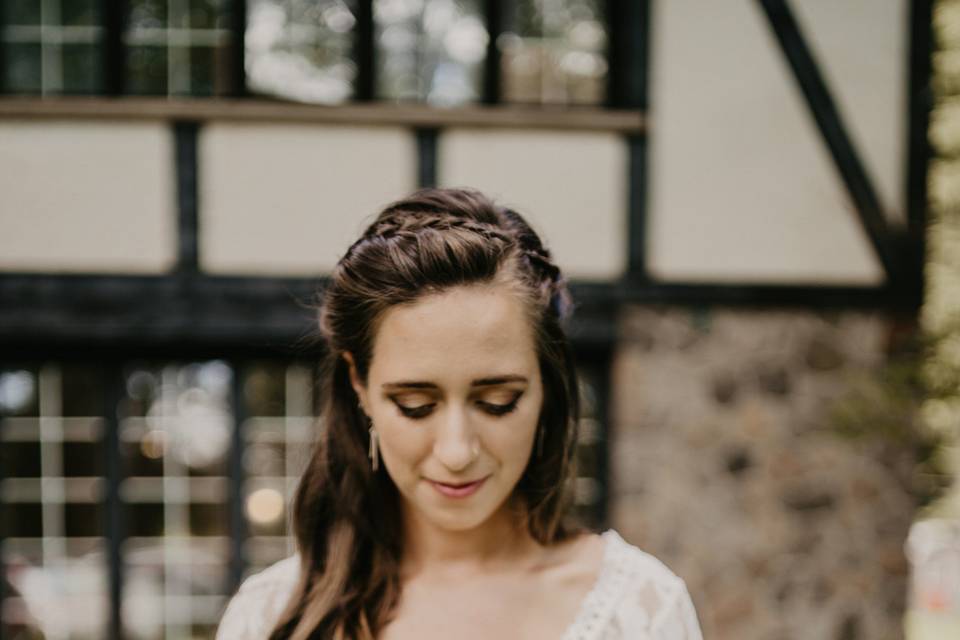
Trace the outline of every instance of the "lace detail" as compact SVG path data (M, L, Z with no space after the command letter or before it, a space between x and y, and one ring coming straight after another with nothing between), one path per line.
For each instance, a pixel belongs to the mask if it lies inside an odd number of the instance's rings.
M299 556L294 555L276 563L264 570L246 579L241 585L237 593L230 601L222 617L216 633L216 640L265 640L279 618L291 596L299 575Z
M606 542L602 566L595 585L585 598L575 620L563 635L562 640L703 640L692 602L682 579L671 572L661 561L626 542L615 530L611 529L602 534Z
M670 571L661 561L626 542L615 530L611 529L602 534L605 544L601 568L595 584L581 603L576 617L560 640L703 640L692 601L683 580ZM264 640L286 605L298 578L299 561L297 556L292 556L247 579L227 607L217 632L216 640Z

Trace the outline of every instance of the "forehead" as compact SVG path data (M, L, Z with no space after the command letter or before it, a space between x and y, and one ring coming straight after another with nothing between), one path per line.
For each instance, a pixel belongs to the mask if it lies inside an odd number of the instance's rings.
M374 340L371 374L382 380L396 376L406 378L420 376L431 379L437 376L468 378L474 374L507 373L528 369L537 362L532 329L522 301L508 287L501 285L466 285L428 295L411 304L395 306L386 311L380 323Z

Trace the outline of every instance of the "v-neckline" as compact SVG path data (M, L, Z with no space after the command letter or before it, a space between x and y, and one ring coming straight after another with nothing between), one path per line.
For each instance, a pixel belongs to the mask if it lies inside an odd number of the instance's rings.
M596 610L604 604L603 596L606 585L609 581L613 565L614 548L618 541L619 536L615 530L609 528L600 535L604 540L604 546L599 570L592 586L581 601L576 615L572 621L566 628L559 640L581 640L582 636L576 635L582 631L590 629L589 620L596 619Z

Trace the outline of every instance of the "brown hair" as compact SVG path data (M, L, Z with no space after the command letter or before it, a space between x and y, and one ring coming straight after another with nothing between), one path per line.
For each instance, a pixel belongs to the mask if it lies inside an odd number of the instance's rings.
M478 191L466 189L423 189L386 207L338 262L325 289L319 315L320 334L326 343L320 386L322 426L313 456L300 482L293 504L293 526L301 562L300 580L287 607L270 636L271 640L321 638L374 638L389 620L400 594L399 569L403 545L398 491L383 468L373 472L367 456L369 441L365 417L359 407L342 353L352 352L360 378L366 381L377 324L387 309L454 286L505 281L526 299L545 393L538 426L543 441L542 454L532 456L516 488L530 534L543 545L560 542L573 532L562 520L567 503L564 487L571 471L579 408L577 378L563 324L572 308L566 282L537 235L517 212L498 206Z

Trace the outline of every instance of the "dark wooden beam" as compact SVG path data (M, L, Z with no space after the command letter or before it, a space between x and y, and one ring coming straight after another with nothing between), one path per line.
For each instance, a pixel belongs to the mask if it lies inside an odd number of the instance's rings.
M889 281L899 283L905 280L904 261L896 239L890 230L879 199L857 151L848 133L831 93L809 48L787 0L758 0L768 20L777 41L790 66L837 170L855 207L860 222Z
M199 268L198 234L199 230L198 174L199 170L197 152L199 126L197 122L181 121L174 123L176 193L178 208L178 259L176 269L179 273L196 273Z
M231 359L233 374L231 394L233 426L228 457L228 465L229 499L228 503L230 540L230 557L226 593L234 593L241 583L247 563L244 550L248 535L247 521L244 512L244 484L246 477L244 466L245 435L244 431L248 412L244 392L244 361L240 359Z
M71 350L87 348L124 348L132 344L144 350L197 352L205 349L212 352L228 348L237 353L281 353L293 356L317 351L315 306L322 283L319 279L165 275L159 276L8 274L0 276L0 348L8 353L21 348L28 354L47 345L68 345ZM660 283L628 279L607 284L573 282L571 288L578 307L569 331L576 340L601 343L615 339L612 324L618 308L624 304L658 304L822 308L917 309L922 292L886 287L791 285L726 285L707 283Z
M6 92L8 70L6 49L8 45L4 42L0 40L0 96ZM6 13L8 10L5 3L0 2L0 33L2 33L7 23ZM2 640L3 629L2 622L2 611L0 611L0 640ZM2 597L3 581L0 579L0 602L2 602Z
M417 160L418 186L421 188L437 186L438 146L439 129L435 127L420 127L415 129L417 148Z
M373 0L358 0L356 4L356 22L354 31L353 58L356 62L357 68L353 98L357 102L370 102L376 98L376 53L375 30L373 7Z
M108 96L119 96L125 92L126 84L126 58L127 52L124 43L124 31L126 27L129 8L129 0L101 0L101 8L103 21L102 56L102 73L103 93Z
M498 40L504 28L505 22L505 11L504 0L484 0L483 4L485 23L488 35L488 40L484 62L482 96L481 103L488 105L496 105L500 103L502 98L502 82L501 55Z
M606 102L609 107L646 110L648 105L649 87L650 32L651 0L606 0L605 7L607 16L608 36L607 58L608 56L607 98Z
M106 536L106 548L108 577L109 611L107 623L107 637L111 640L120 640L124 637L121 610L124 575L124 567L122 550L125 538L123 506L120 491L123 475L123 465L120 441L120 409L124 384L122 366L119 361L103 362L104 384L103 409L104 423L103 439L105 492L104 501L104 529Z
M650 0L607 0L605 6L608 31L608 64L607 107L617 109L636 109L645 113L648 106L649 95L650 39ZM647 274L647 205L648 155L647 130L626 134L625 141L628 147L627 181L628 193L626 214L628 223L628 271L633 279L645 279Z
M247 0L232 0L229 15L231 38L229 45L230 59L229 74L229 95L233 97L244 97L247 93L247 87L245 65L245 39L247 23Z

